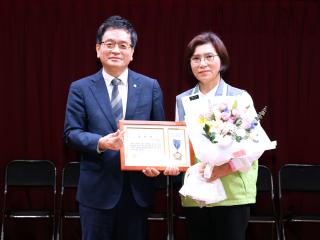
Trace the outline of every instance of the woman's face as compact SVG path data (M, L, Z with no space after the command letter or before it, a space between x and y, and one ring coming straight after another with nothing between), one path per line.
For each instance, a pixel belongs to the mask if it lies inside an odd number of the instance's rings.
M190 62L192 71L197 80L200 82L200 85L207 86L212 86L214 87L218 82L220 78L220 68L221 64L220 59L215 49L211 43L205 43L207 44L200 45L196 47L194 53L191 57L191 58Z

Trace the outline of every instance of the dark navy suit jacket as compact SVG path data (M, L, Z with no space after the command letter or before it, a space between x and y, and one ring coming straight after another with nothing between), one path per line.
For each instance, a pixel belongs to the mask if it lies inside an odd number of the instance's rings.
M80 176L77 194L77 198L80 203L89 207L101 209L110 209L114 207L119 200L123 187L123 177L124 173L120 170L120 156L119 151L107 150L101 154L97 153L97 146L99 138L108 134L115 132L118 128L111 109L110 99L101 70L95 74L81 79L72 83L70 87L66 111L64 134L65 142L82 153L80 164ZM159 85L156 80L129 70L128 75L128 92L127 107L125 117L126 120L150 120L161 121L165 119L163 104L163 96ZM134 198L139 205L145 207L151 204L153 200L153 178L146 177L142 172L127 172L132 191Z

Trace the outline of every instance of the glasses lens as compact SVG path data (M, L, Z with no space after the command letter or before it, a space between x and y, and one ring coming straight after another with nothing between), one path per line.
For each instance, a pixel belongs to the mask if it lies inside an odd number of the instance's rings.
M111 41L106 41L108 42L101 42L101 46L107 48L105 49L111 50L115 48L117 45L120 50L126 50L130 48L132 46L129 43L125 42L119 42L119 43Z
M206 63L210 63L214 61L215 57L219 55L213 54L207 54L209 55L199 56L195 56L191 57L191 62L195 64L200 64L202 60L203 59Z

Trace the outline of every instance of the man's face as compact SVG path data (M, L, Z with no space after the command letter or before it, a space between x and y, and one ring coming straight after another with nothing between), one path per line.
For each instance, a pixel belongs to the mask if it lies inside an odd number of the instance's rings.
M102 38L102 44L96 44L96 48L97 56L100 60L106 72L111 75L117 77L128 67L129 63L133 60L133 56L134 50L131 46L131 39L129 33L123 29L117 29L109 28L104 34Z

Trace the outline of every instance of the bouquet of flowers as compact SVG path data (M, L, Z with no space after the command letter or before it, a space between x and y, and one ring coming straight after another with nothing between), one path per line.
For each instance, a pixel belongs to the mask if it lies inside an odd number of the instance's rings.
M258 159L262 154L266 150L275 148L276 142L271 142L261 126L259 122L266 113L266 106L262 111L257 114L254 108L251 97L246 95L250 97L242 96L222 96L212 97L208 99L197 99L197 101L190 101L189 98L184 98L183 102L186 114L185 118L188 134L194 148L195 156L201 161L207 162L204 174L204 178L210 178L214 166L219 166L233 159L238 159L238 170L245 172L249 170L253 161ZM198 163L189 169L186 174L184 185L180 191L182 195L190 197L199 202L207 204L213 203L224 200L226 196L220 179L210 182L206 181L198 172Z
M205 115L200 115L199 119L199 123L203 125L204 136L208 138L212 143L219 143L224 142L224 144L228 144L232 141L240 142L249 139L257 143L258 139L257 134L254 134L254 130L257 125L259 120L265 115L267 107L264 107L262 111L255 118L251 119L246 115L247 112L250 107L249 105L243 109L239 109L237 100L234 101L231 108L225 103L219 103L217 108Z

